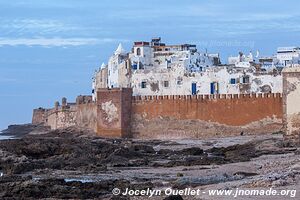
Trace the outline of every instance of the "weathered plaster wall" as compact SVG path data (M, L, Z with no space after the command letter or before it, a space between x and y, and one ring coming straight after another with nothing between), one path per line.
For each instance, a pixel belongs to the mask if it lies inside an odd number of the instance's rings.
M300 144L300 67L292 67L290 68L285 68L283 72L283 100L284 120L285 134L285 138L290 141L297 144Z
M107 81L108 77L108 71L107 67L105 68L104 68L100 70L99 71L96 75L96 81L95 79L96 83L94 83L98 86L96 87L103 88L107 88L108 84L107 86L108 79Z
M173 63L171 69L147 70L135 70L132 74L132 79L131 77L133 92L133 96L146 95L192 95L192 83L196 84L196 94L211 94L211 83L215 81L218 85L218 93L221 94L267 93L282 93L282 75L274 75L268 74L260 75L245 71L236 71L222 67L216 67L208 69L204 72L191 72L187 73L183 65ZM243 77L249 77L249 83L243 83ZM146 87L142 89L142 82L146 82ZM235 79L236 83L232 84L230 83L231 79ZM166 88L163 81L168 81L168 85Z
M109 90L105 89L101 89L97 91L97 132L100 136L119 137L130 137L131 109L131 99L132 93L130 88L123 88L121 89L117 88L115 89L111 89Z
M64 128L72 126L78 126L88 128L96 131L97 107L95 102L92 102L92 96L81 96L81 95L76 98L76 103L67 103L65 98L63 98L62 106L59 106L58 102L55 103L55 107L51 109L43 109L45 108L34 109L33 113L32 122L34 124L43 124L49 126L53 129Z
M34 109L33 111L32 124L41 124L45 122L47 109L41 108L37 108L39 109Z
M119 64L118 68L119 66L118 75L118 79L119 87L128 88L130 88L131 72L131 65L128 59L126 60L120 64Z
M42 119L44 116L44 123L51 126L53 129L66 127L75 125L91 129L98 133L99 136L110 137L131 137L133 133L135 138L192 138L233 135L239 134L242 132L249 134L256 134L278 132L282 127L282 98L280 94L260 94L252 95L248 94L238 95L182 95L148 96L132 96L131 88L99 89L97 95L97 102L91 102L91 96L79 96L76 101L76 104L68 104L65 106L60 106L49 110L45 109L45 114L40 110L34 112L33 119Z
M72 106L68 108L60 107L57 109L52 109L47 112L46 123L46 125L51 127L51 129L55 129L64 128L76 125L76 106Z
M96 132L97 130L97 104L94 102L90 103L80 104L77 104L76 121L76 125L82 127L88 128Z
M96 131L97 129L97 106L95 102L91 102L89 103L75 104L71 106L61 107L50 109L35 109L33 113L32 124L43 124L51 127L51 129L55 129L64 128L77 125L75 126L84 127Z
M165 96L149 96L144 99L139 99L139 97L134 97L132 107L133 118L132 127L132 132L138 137L152 138L175 137L194 137L222 135L228 135L239 134L243 131L249 133L253 133L257 134L264 133L270 133L278 131L282 128L282 97L278 94L260 94L258 95L218 95L214 96L202 95L193 96L189 95Z

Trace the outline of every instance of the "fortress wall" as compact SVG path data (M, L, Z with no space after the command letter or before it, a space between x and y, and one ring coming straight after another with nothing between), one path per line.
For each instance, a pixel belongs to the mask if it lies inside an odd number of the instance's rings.
M51 127L51 129L55 129L64 128L76 125L76 119L77 107L75 106L73 106L69 108L67 107L61 107L52 109L48 111L47 111L45 124Z
M283 69L283 107L284 117L283 119L285 131L285 137L286 141L290 142L290 143L299 145L300 143L300 67L292 67L288 68Z
M102 89L97 91L97 102L92 102L91 97L79 96L76 101L76 104L69 104L51 109L42 109L34 110L33 117L33 122L39 122L43 121L45 125L49 125L52 129L63 128L76 125L94 130L99 136L110 137L128 137L157 139L168 138L194 138L235 135L243 133L248 134L253 134L272 133L280 131L282 128L283 111L282 106L282 95L278 93L274 94L265 94L201 95L177 95L155 96L132 96L132 90L129 88L116 88L112 89Z
M114 89L102 89L97 91L97 131L96 131L99 136L114 137L131 137L131 108L132 88L116 88Z
M37 108L39 109L34 109L33 111L32 124L38 125L36 124L41 124L45 123L46 117L46 115L47 109L41 108Z
M259 94L255 95L246 94L242 95L178 95L133 97L132 106L132 111L133 115L132 122L132 131L136 137L153 138L172 137L179 138L186 137L188 138L217 135L234 135L242 132L259 134L260 133L270 133L279 131L282 126L282 98L281 94Z
M96 132L97 130L97 104L94 102L92 103L77 104L76 121L76 125L80 126L81 127L85 127L90 129Z

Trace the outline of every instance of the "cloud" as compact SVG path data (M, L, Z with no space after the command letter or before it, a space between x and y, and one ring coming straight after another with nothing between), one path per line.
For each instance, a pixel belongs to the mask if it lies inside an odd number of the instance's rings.
M22 35L31 34L38 35L55 34L59 34L82 31L80 30L83 28L79 26L74 24L65 22L60 20L46 19L35 19L31 18L19 19L1 19L0 17L0 30L2 34L17 35Z
M54 32L67 31L76 30L77 27L69 25L57 20L43 19L45 20L31 19L15 19L4 25L1 26L4 28L11 29L11 28L22 31L35 31L50 32Z
M109 43L123 42L124 43L128 42L129 40L124 39L106 38L99 39L95 38L0 38L0 46L18 46L22 45L29 46L42 46L46 47L57 46L76 46L89 45L93 45Z

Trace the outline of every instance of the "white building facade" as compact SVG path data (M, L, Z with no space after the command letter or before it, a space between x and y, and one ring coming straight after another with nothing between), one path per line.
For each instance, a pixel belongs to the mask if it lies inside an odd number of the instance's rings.
M178 45L167 45L161 42L161 38L155 38L150 42L135 42L131 52L126 53L120 44L108 62L108 65L103 65L95 74L93 81L93 92L100 88L132 87L134 96L143 95L181 95L216 94L272 93L282 93L282 75L276 71L272 72L261 71L258 64L254 62L252 54L245 56L240 53L238 57L230 57L228 65L221 65L219 55L198 52L195 45L186 44Z

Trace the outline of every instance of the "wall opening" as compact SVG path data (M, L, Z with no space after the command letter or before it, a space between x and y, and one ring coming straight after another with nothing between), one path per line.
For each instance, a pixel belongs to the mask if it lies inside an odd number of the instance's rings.
M210 87L210 94L219 94L219 87L218 82L211 82Z
M142 81L141 84L141 88L146 88L147 84L146 81Z
M169 81L164 81L163 84L165 88L168 88L169 86Z
M196 95L197 93L196 83L192 83L192 95Z
M140 56L141 54L141 50L142 49L138 48L137 48L136 52L137 50L137 55Z
M235 78L231 78L230 80L230 84L236 84L236 79Z

